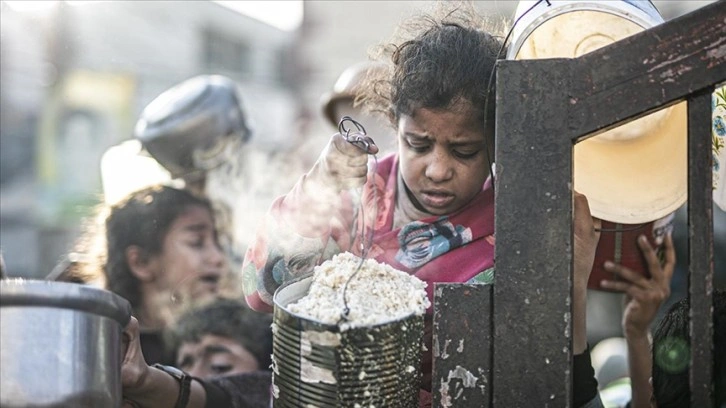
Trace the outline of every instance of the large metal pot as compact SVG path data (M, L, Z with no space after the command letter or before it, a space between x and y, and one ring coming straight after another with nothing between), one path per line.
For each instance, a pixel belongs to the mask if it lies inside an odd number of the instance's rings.
M123 298L107 291L77 284L34 280L13 279L0 281L0 404L3 408L28 407L74 407L78 408L103 407L121 407L121 334L131 315L131 305Z

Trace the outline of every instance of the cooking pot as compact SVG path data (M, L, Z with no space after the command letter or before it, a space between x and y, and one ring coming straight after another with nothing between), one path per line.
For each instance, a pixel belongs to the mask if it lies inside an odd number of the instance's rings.
M244 143L251 135L238 86L229 78L219 75L200 75L181 82L162 93L145 107L134 129L135 138L140 141L149 153L176 178L209 170L199 163L195 163L195 156L212 156L220 152L228 142Z
M72 407L77 408L105 407L112 408L121 406L122 399L121 386L121 335L132 314L130 304L123 298L110 292L79 284L34 280L12 279L0 281L0 406L7 408L23 407L28 408Z

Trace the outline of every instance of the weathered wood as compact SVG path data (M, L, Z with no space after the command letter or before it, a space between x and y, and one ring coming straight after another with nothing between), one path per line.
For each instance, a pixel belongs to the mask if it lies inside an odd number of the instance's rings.
M494 407L571 407L571 344L572 194L570 187L572 176L572 143L561 136L569 102L568 91L572 77L567 71L569 65L561 60L539 60L535 61L502 61L498 64L497 85L497 124L495 206L497 244L495 250L496 267L493 304L494 336L492 392Z
M726 36L723 31L726 26L726 1L722 0L670 21L570 61L566 63L573 65L574 85L567 126L562 128L563 136L572 139L611 128L629 118L638 117L686 98L690 94L710 87L726 79ZM559 91L551 86L548 91Z
M689 131L688 154L689 158L688 215L689 290L690 306L691 368L690 372L691 406L709 408L714 406L714 397L712 381L713 375L713 317L712 304L713 282L713 235L712 192L712 145L711 132L712 114L711 107L712 89L690 97L688 101Z
M435 407L480 408L490 405L491 349L491 311L492 285L478 284L436 284L434 289L433 346L434 363L433 368L433 399Z

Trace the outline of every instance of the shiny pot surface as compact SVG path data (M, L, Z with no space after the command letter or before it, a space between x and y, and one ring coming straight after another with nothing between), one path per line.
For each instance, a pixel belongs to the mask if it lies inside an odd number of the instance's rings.
M122 402L120 373L121 363L121 334L131 315L131 307L126 300L110 292L77 284L57 282L15 279L0 281L0 404L3 408L26 407L120 407Z
M206 171L221 163L213 157L221 152L226 143L234 140L244 142L250 137L251 132L248 126L240 93L235 82L230 78L219 75L201 75L189 79L172 87L161 94L145 107L135 127L134 134L152 156L176 178L198 171ZM196 163L195 154L200 159L207 164Z

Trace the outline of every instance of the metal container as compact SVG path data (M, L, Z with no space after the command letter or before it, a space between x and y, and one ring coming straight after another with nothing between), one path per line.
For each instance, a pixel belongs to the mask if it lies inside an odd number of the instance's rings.
M274 297L273 338L273 407L316 407L320 408L357 407L417 407L421 378L420 369L424 328L423 316L412 315L405 318L369 327L351 328L343 330L338 326L319 322L290 313L285 307L308 293L313 278L309 276L284 285L277 290Z
M573 189L587 196L590 210L594 217L617 224L644 224L663 218L674 212L687 201L687 102L683 101L599 132L575 144L573 151ZM550 0L546 1L520 1L516 11L511 43L507 53L507 59L577 58L642 32L664 22L652 2L645 0L612 1L608 0ZM594 66L582 70L582 83L585 88L599 83L599 75ZM571 104L578 104L578 95L572 95Z
M193 155L213 156L221 151L226 143L232 141L243 142L249 139L251 134L237 84L230 78L219 75L201 75L186 80L165 91L146 106L135 126L134 135L154 158L171 173L174 178L210 168L199 168Z
M121 334L131 315L131 307L126 300L108 291L71 283L31 280L13 279L0 281L0 404L3 408L98 407L111 408L120 407L122 402L121 383Z
M507 59L515 59L526 43L537 29L550 20L564 21L564 18L576 18L584 12L605 13L636 24L644 29L663 23L663 19L651 1L645 0L624 0L620 1L606 0L557 0L543 1L529 0L519 2L515 14L515 20L517 24L513 27L512 42L507 52ZM561 57L576 57L618 40L612 33L622 36L618 31L623 31L618 26L602 32L596 32L599 27L595 24L577 32L566 32L561 35L569 37L575 46L568 43L563 44L556 41L549 41L546 46L546 55L541 58L554 58L556 54ZM593 18L591 22L599 23L598 18Z

